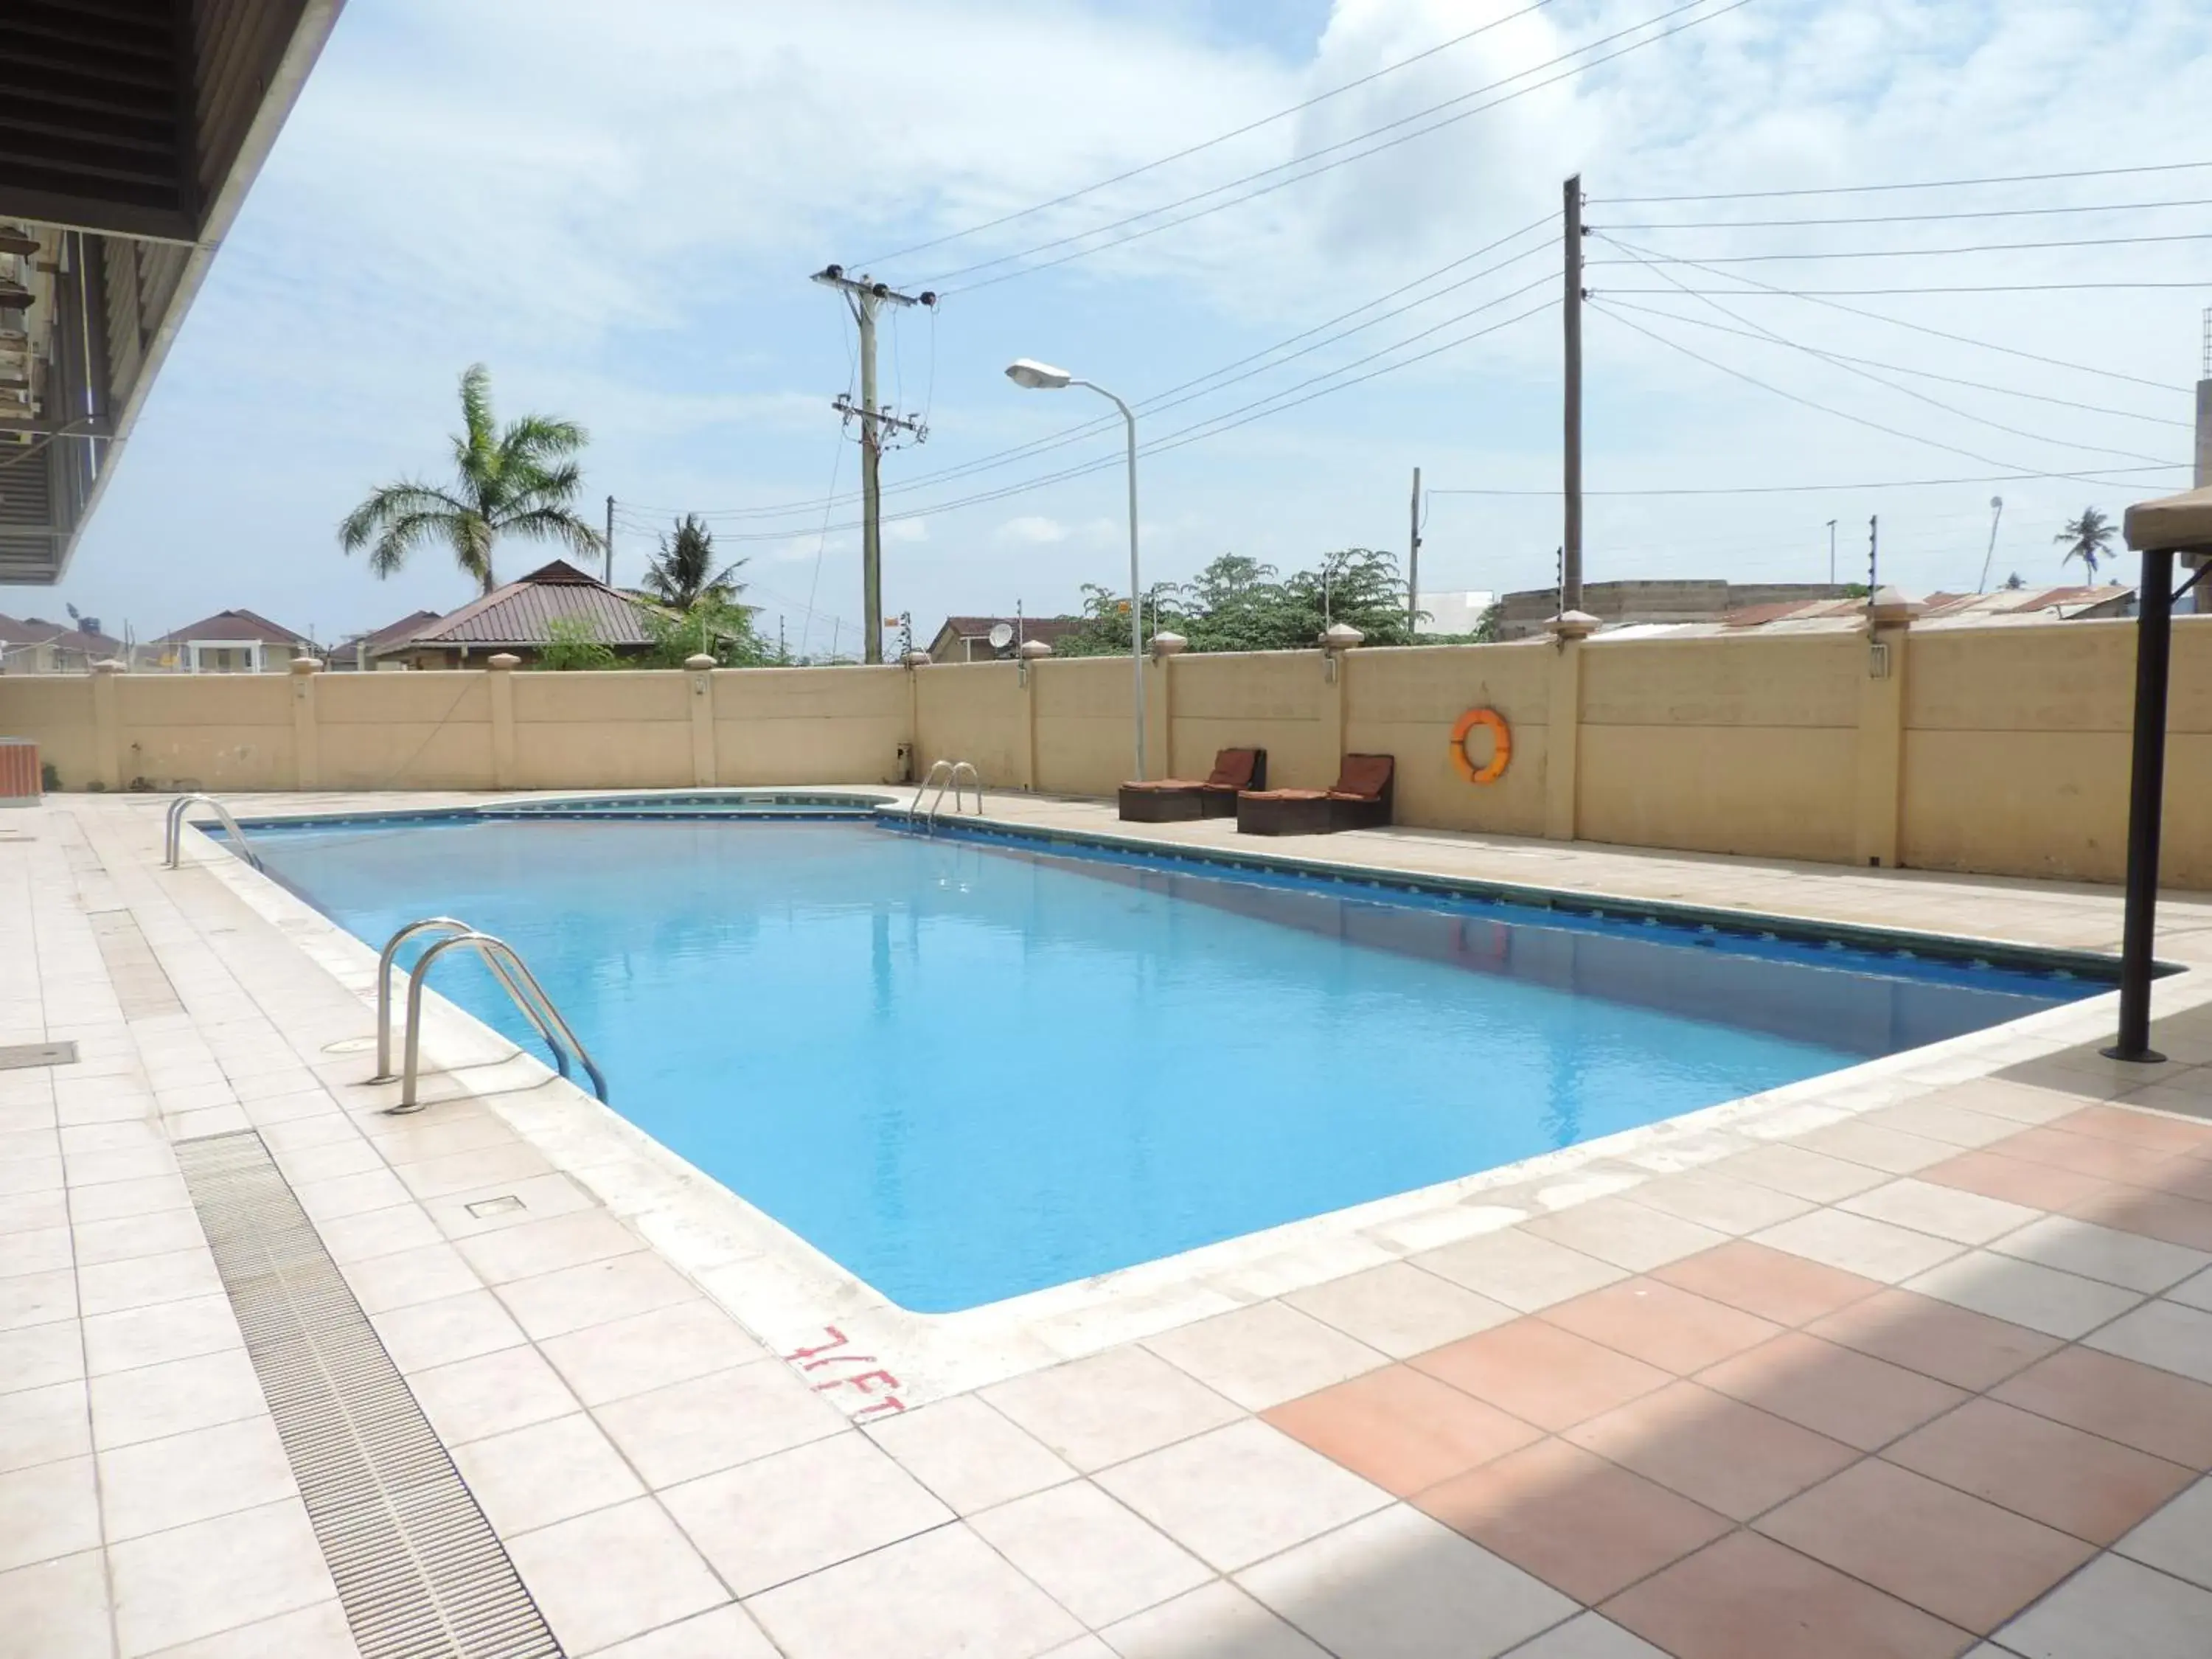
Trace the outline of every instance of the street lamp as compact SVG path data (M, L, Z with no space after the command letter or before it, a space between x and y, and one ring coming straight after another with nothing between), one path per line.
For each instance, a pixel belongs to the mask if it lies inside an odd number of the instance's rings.
M1133 413L1124 399L1095 382L1075 377L1067 371L1031 359L1019 359L1004 371L1017 386L1031 390L1059 390L1072 386L1085 386L1112 401L1126 422L1133 661L1134 677L1134 738L1135 775L1138 781L1146 778L1142 591L1139 556L1136 423Z

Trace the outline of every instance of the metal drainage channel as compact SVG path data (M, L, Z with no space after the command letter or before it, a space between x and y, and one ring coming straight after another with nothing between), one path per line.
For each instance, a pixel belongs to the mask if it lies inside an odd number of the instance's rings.
M560 1659L562 1650L501 1544L257 1133L245 1131L178 1142L175 1151L356 1641L365 1659Z

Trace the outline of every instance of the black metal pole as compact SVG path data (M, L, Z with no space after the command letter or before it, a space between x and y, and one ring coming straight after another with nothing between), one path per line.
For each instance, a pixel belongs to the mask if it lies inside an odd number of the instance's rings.
M2173 553L2168 550L2145 550L2138 592L2136 696L2119 1020L2116 1043L2102 1051L2106 1056L2124 1061L2158 1062L2166 1057L2149 1048L2150 1001L2159 863L2170 653Z

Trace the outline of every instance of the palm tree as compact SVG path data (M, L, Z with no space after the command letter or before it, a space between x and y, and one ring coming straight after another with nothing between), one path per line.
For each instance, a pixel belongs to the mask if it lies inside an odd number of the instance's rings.
M2109 545L2118 529L2098 508L2086 507L2078 520L2068 523L2052 540L2067 547L2061 562L2079 558L2082 562L2088 582L2094 584L2100 561L2109 555Z
M732 580L736 570L746 562L742 557L715 571L711 533L696 514L688 514L676 524L673 536L661 536L659 554L648 562L641 590L647 597L673 611L688 613L702 600L718 607L733 605L743 586Z
M585 428L572 422L531 414L495 429L492 414L488 370L482 363L471 366L461 377L460 398L465 429L453 439L456 477L443 489L409 479L382 486L342 521L338 539L347 554L368 547L369 568L381 579L398 572L411 552L427 542L450 545L461 568L488 594L496 586L491 552L503 533L559 541L580 556L596 556L603 550L602 538L571 510L581 478L574 457L588 441Z

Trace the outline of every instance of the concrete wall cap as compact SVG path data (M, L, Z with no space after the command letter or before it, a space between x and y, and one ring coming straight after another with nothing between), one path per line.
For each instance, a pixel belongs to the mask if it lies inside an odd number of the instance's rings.
M1319 635L1319 642L1324 649L1334 651L1352 648L1361 644L1365 637L1363 632L1347 623L1334 623Z
M1554 635L1563 640L1584 638L1598 630L1601 625L1599 618L1587 612L1577 610L1561 612L1550 619L1547 627Z
M1042 640L1030 640L1024 641L1018 649L1018 655L1023 659L1036 659L1049 656L1053 653L1053 647L1049 641Z
M1875 592L1867 602L1865 608L1869 621L1878 623L1903 624L1910 623L1923 613L1926 608L1924 603L1912 599L1896 587L1886 585Z
M510 671L520 666L520 659L517 655L508 653L498 653L489 658L488 665L491 670Z
M90 665L91 672L95 674L112 674L130 672L130 665L121 659L106 659L94 661Z
M684 660L684 667L694 671L709 671L718 666L717 659L709 653L700 653L688 656Z
M917 649L906 653L899 659L905 666L914 668L932 664L934 660L927 652Z
M324 665L322 660L310 655L303 655L291 659L289 664L289 672L295 675L310 675L320 671Z
M2130 506L2124 514L2124 538L2131 550L2188 551L2212 550L2212 485Z
M1150 650L1156 658L1164 658L1181 653L1187 649L1188 641L1183 636L1170 630L1156 633L1151 642Z

